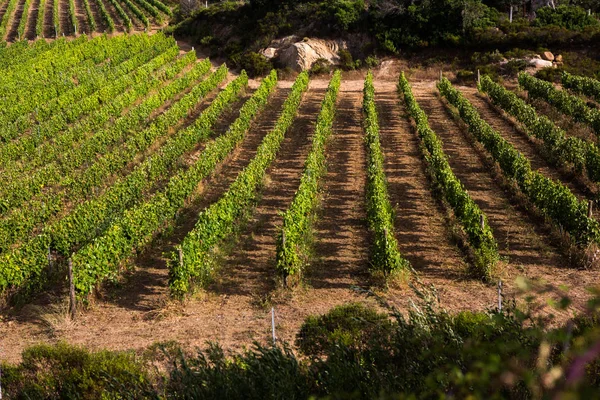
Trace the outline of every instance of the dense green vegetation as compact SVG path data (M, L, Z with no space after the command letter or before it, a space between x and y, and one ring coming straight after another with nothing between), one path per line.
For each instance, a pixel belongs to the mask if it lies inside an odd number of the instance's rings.
M375 104L375 91L372 72L369 71L365 80L363 92L363 106L365 139L367 150L367 176L366 193L367 219L370 229L373 233L373 241L371 251L371 259L372 269L387 276L394 274L405 273L411 270L410 262L404 258L400 252L395 232L394 210L390 201L387 184L387 180L384 169L384 157L379 132L379 118Z
M576 4L559 6L555 9L544 7L537 10L539 18L532 21L523 18L521 2L499 0L426 0L422 1L400 0L336 0L318 1L314 0L286 1L254 0L246 3L232 2L216 2L209 8L202 8L168 28L178 35L190 37L201 45L209 47L214 55L227 56L232 65L249 69L249 57L257 64L266 61L257 53L274 39L290 35L350 39L352 57L364 60L374 52L393 54L417 49L443 47L508 50L515 47L526 48L569 46L578 43L594 44L600 37L600 25L595 16L587 16L587 11ZM509 23L508 10L510 3L515 6L514 21Z

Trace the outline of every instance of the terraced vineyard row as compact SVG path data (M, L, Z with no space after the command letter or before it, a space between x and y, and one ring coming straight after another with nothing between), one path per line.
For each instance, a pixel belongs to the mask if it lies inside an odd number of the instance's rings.
M209 60L198 61L193 53L181 54L174 40L159 33L37 42L0 48L1 94L11 101L0 112L0 175L0 293L3 302L39 302L47 293L65 293L69 268L78 304L96 303L79 316L100 341L110 340L104 332L115 321L128 320L128 333L143 346L143 332L152 329L142 312L159 311L167 298L190 299L181 305L208 325L231 297L237 314L255 313L257 299L268 298L276 287L285 285L291 299L284 307L301 322L306 311L352 300L352 287L415 279L441 287L440 298L454 308L487 308L495 301L495 288L489 284L505 279L507 294L517 293L512 278L521 275L572 288L575 302L586 302L585 288L597 280L600 226L594 214L599 168L598 142L572 137L531 105L532 97L545 99L570 117L588 123L594 114L583 109L597 94L598 82L566 75L562 90L522 75L521 84L533 94L527 98L483 77L478 88L454 86L445 78L438 82L418 82L402 74L386 81L369 72L364 81L348 80L338 71L325 81L300 74L294 82L280 82L275 71L257 83L250 81L244 72L233 78L224 65L213 69ZM404 305L407 289L391 285L383 296ZM0 343L6 349L30 323L24 319ZM188 334L185 314L174 324L172 340ZM217 295L199 299L190 295L199 290ZM229 320L237 337L243 324ZM78 79L64 81L65 73Z
M76 36L84 34L122 32L140 31L162 26L172 14L172 9L160 0L147 1L143 0L8 0L6 9L0 20L0 41L14 42L25 40L34 40L38 38L57 38L61 36Z

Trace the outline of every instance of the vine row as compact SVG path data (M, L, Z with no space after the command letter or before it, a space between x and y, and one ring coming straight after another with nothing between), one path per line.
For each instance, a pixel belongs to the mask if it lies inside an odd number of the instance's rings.
M237 177L228 190L221 198L199 214L195 227L185 237L180 248L180 254L171 254L169 263L169 286L174 297L182 297L188 292L192 283L201 285L207 282L213 274L213 266L210 256L219 242L232 232L235 223L253 204L267 168L274 159L285 134L295 115L300 98L308 83L307 73L302 73L297 79L290 96L284 105L283 112L272 131L265 136L252 161ZM255 115L265 107L277 83L277 73L273 70L242 109L238 118L218 145L229 152L242 140Z
M369 71L365 80L363 94L363 110L365 117L364 126L367 151L367 183L366 188L367 220L370 228L374 235L371 254L371 264L375 271L383 273L386 277L390 275L411 270L410 262L402 257L395 234L394 223L394 211L389 198L387 183L384 168L384 158L380 141L378 115L375 104L375 91L372 72Z
M540 80L526 73L520 73L518 78L519 84L523 89L527 90L530 96L534 98L539 98L547 102L558 109L562 113L572 117L576 121L584 123L588 125L598 134L600 134L600 110L590 108L584 100L565 91L556 89L552 83Z
M83 165L87 162L95 165L95 158L106 154L109 148L130 132L139 128L149 115L164 102L172 98L190 85L207 72L210 67L210 62L206 61L198 64L190 73L166 86L157 93L144 101L125 116L118 119L114 125L99 132L93 137L79 146L66 149L58 164L51 164L48 169L50 174L54 173L53 179L59 182L55 185L62 190L48 191L38 198L32 200L20 208L15 208L4 218L0 222L0 250L4 250L18 240L24 239L37 224L45 221L53 215L61 211L67 198L71 203L90 193L73 193L72 189L76 182L84 179L86 175L81 171L74 172L75 168ZM225 70L215 74L207 81L199 86L209 90L224 78L227 69L221 68ZM182 68L182 63L177 63L166 69L160 81L170 78ZM108 170L98 175L107 176L112 172ZM90 189L94 187L90 183ZM158 82L151 85L156 86Z
M600 81L589 77L578 76L563 72L562 79L562 85L566 88L572 91L589 97L593 99L598 102L600 102Z
M184 130L162 147L159 153L139 165L124 179L117 180L110 189L100 196L81 204L66 216L45 227L42 233L27 242L0 255L0 264L4 266L0 271L0 292L10 288L16 288L38 284L48 262L48 254L51 248L66 256L102 233L114 219L140 199L144 190L158 178L185 152L193 148L197 143L210 135L210 129L225 108L235 100L249 81L244 71L239 77L228 85L194 123Z
M566 133L545 116L539 116L534 109L514 93L491 80L488 76L483 76L478 89L487 94L493 103L515 118L525 127L528 134L541 140L547 150L556 161L572 164L579 173L585 174L594 182L600 182L600 152L596 145L575 137L567 137Z
M441 190L445 200L452 208L455 216L459 220L468 239L468 243L474 254L474 273L483 280L490 281L496 276L496 265L499 260L498 245L485 215L479 207L470 196L460 180L455 175L443 150L442 142L434 131L430 128L427 116L414 97L410 84L401 72L398 86L399 92L402 94L410 115L414 119L417 132L421 142L421 151L428 164L428 170L433 180Z
M199 183L213 172L216 166L227 157L244 136L251 122L256 115L256 110L250 119L246 118L249 108L242 108L238 119L225 134L208 143L198 158L188 170L180 172L169 180L164 191L157 193L146 202L126 212L123 218L113 223L104 236L95 240L75 254L73 258L75 269L75 282L78 293L81 297L87 296L96 285L118 273L120 264L134 250L140 250L164 227L175 219L178 211L195 191Z
M326 165L325 146L332 133L332 126L336 110L336 101L341 81L341 73L337 70L330 81L317 118L311 149L304 164L304 169L299 186L289 207L283 215L283 225L277 236L276 247L276 269L279 275L283 277L285 284L290 285L289 278L299 280L307 263L307 254L308 240L315 214L318 201L318 193L319 185L326 171Z
M579 201L567 187L546 177L537 171L533 171L529 162L525 156L517 150L480 117L479 113L473 106L459 91L455 89L447 79L443 78L438 87L441 93L459 112L462 119L469 126L469 130L491 155L498 164L506 177L514 181L526 197L547 217L570 234L576 244L583 247L593 243L598 243L600 239L600 227L597 221L587 215L587 203Z

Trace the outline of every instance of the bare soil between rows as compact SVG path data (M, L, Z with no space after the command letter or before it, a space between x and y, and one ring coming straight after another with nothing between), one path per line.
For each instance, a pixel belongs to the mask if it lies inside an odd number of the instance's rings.
M369 249L371 238L366 219L365 192L367 159L364 141L362 106L362 76L342 81L331 140L327 144L327 168L314 234L315 255L303 285L292 290L280 289L274 267L275 238L281 222L281 213L288 207L297 188L314 129L314 124L328 81L320 78L313 80L301 103L298 114L265 181L258 202L236 236L225 245L219 277L214 284L181 303L169 300L167 283L168 273L165 257L194 225L199 212L219 199L242 169L250 162L262 138L274 125L290 87L290 82L282 82L244 140L211 177L201 184L194 199L180 213L176 224L133 260L133 269L119 285L106 288L90 309L80 314L75 322L68 321L63 292L60 297L9 310L0 317L0 360L17 361L23 348L36 343L64 341L94 349L132 350L141 351L155 342L175 340L190 348L216 340L227 350L238 351L256 341L267 343L271 336L271 306L275 309L276 334L280 340L291 342L307 315L327 312L333 306L352 301L374 304L373 300L357 292L355 288L370 288L405 312L416 297L415 292L404 282L386 289L376 286L369 273ZM395 229L401 252L411 261L420 282L436 287L440 305L451 311L491 309L498 301L495 287L480 283L468 275L468 261L453 239L445 207L434 197L419 146L419 139L392 80L377 79L375 85L390 198L395 209ZM598 281L598 272L571 268L568 258L553 245L547 229L518 204L498 179L482 151L436 93L435 84L430 82L412 82L416 98L429 117L431 127L440 137L455 173L487 216L500 247L504 267L505 299L515 298L524 301L515 282L520 275L538 280L547 291L533 307L542 315L554 313L542 300L564 293L560 285L566 286L576 308L581 308L589 295L584 290ZM489 110L482 115L505 135L510 135L523 148L530 145L508 121ZM241 102L232 107L214 128L215 134L223 133L238 114ZM566 178L549 166L541 164L540 168L561 180ZM199 146L186 160L190 163L204 147ZM566 313L556 313L561 321L569 317ZM538 157L534 147L529 147L531 157Z

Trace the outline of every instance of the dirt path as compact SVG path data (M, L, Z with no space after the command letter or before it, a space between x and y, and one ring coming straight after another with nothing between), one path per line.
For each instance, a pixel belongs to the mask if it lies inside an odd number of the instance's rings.
M10 29L7 28L6 41L9 42L14 42L18 37L18 27L22 16L24 12L24 6L25 0L20 0L7 26L10 26ZM27 18L27 15L24 16Z
M379 116L381 141L385 159L385 172L387 177L390 199L396 211L395 227L401 253L409 260L423 282L435 285L440 299L446 308L456 310L472 309L482 310L494 303L494 291L489 287L468 277L467 264L464 260L464 255L451 239L451 230L440 203L433 198L423 159L419 149L420 141L415 130L408 121L405 107L400 104L395 82L375 81L376 94L375 99ZM408 290L392 290L388 295L398 303L405 305Z
M90 34L90 28L88 23L86 14L85 7L82 0L74 0L75 8L75 12L76 18L78 25L77 29L79 34Z
M307 280L311 286L318 290L337 292L342 296L349 291L352 285L365 284L368 268L369 234L366 221L365 189L366 177L366 156L364 142L362 108L362 83L348 82L342 81L338 96L336 115L333 126L333 135L326 148L327 164L327 173L324 177L322 206L315 228L315 253L317 258L308 272Z
M40 0L33 0L30 6L29 18L25 32L25 38L33 41L36 37L36 26L39 10Z
M251 303L256 298L265 297L274 289L275 275L274 259L276 248L276 236L282 223L281 213L288 208L298 187L305 160L311 145L311 138L314 131L314 125L324 93L323 89L310 89L304 96L296 118L286 135L275 161L269 169L266 184L262 191L260 200L247 225L241 232L239 244L230 256L226 258L222 278L211 290L219 294L232 296L229 301L232 305L252 307Z
M60 28L60 32L66 36L74 34L74 28L71 22L69 11L69 0L60 0L59 3Z
M510 118L504 115L488 101L485 95L480 94L476 88L466 87L459 87L459 89L479 112L482 118L486 121L511 144L518 150L527 157L531 164L532 169L537 170L545 176L555 181L560 182L567 186L575 196L581 200L594 197L593 191L578 180L574 174L568 174L555 168L545 161L536 145L528 137L524 132L520 131Z
M44 23L43 36L46 38L56 38L56 33L53 21L53 6L54 0L46 0L45 7L44 19Z
M442 141L452 169L465 186L471 196L487 216L500 247L500 255L509 261L504 273L505 279L508 283L508 293L514 292L513 280L520 274L533 279L538 279L555 287L564 283L569 289L569 294L576 305L582 306L589 295L584 290L596 281L596 273L570 268L569 261L562 257L554 247L550 246L551 240L543 228L519 208L512 205L506 193L493 178L488 168L465 131L456 122L440 98L436 96L436 89L433 83L412 85L418 102L429 117L430 126L439 136Z

